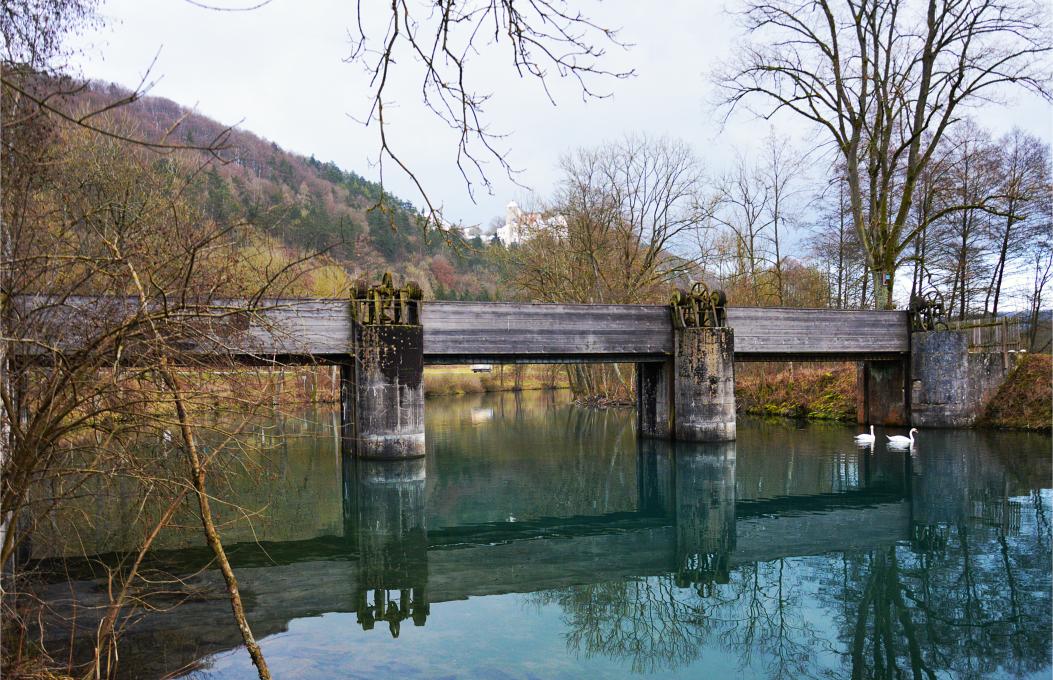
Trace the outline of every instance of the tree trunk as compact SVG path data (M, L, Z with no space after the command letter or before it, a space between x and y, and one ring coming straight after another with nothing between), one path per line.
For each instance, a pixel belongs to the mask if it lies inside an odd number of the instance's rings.
M894 309L893 294L893 289L895 277L895 265L887 263L883 267L872 272L874 289L875 309ZM887 282L884 280L887 275Z
M1013 201L1010 201L1005 230L1000 248L998 261L996 265L996 282L994 287L993 300L993 304L991 314L992 318L997 317L998 307L1003 279L1011 230L1013 223L1013 216L1014 206Z
M867 299L867 286L869 278L869 273L867 265L864 263L863 274L861 278L861 285L860 308L865 308Z
M206 485L206 472L201 462L192 425L186 409L182 390L170 368L162 362L160 373L167 387L173 396L188 463L191 470L191 480L198 500L201 519L207 542L217 560L228 589L233 614L251 659L257 669L260 680L270 680L271 676L265 660L246 619L236 577L226 555L212 516Z
M838 246L837 277L837 307L842 309L848 306L848 273L845 266L846 234L845 215L843 193L843 186L839 185L839 223Z

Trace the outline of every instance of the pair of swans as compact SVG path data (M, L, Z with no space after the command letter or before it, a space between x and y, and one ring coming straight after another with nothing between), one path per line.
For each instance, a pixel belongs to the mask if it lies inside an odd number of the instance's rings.
M895 448L904 448L913 447L915 442L914 435L919 430L912 428L909 432L909 436L896 435L892 436L886 436L888 441L887 446ZM874 432L874 426L871 424L869 434L860 434L855 437L856 443L862 445L870 445L874 443L876 439Z

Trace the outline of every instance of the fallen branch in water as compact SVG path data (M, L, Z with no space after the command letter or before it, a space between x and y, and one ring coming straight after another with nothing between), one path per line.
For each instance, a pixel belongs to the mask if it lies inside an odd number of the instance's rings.
M634 399L624 398L613 398L602 396L588 396L575 399L574 404L581 407L602 409L611 408L622 408L633 407L635 403Z

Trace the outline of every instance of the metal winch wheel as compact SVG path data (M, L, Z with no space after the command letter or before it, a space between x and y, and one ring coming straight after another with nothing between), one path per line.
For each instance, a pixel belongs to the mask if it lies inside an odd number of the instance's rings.
M360 324L381 325L420 325L420 307L422 300L422 290L419 284L414 281L409 281L399 288L394 287L392 274L385 271L380 283L372 286L364 279L359 279L354 282L351 292L351 303L352 318Z
M946 307L943 298L936 290L922 295L912 295L910 301L908 309L910 314L912 332L922 332L949 329L945 319Z
M677 287L672 294L670 302L673 314L674 325L678 328L718 328L726 325L726 296L723 290L710 290L704 282L695 282L688 291Z

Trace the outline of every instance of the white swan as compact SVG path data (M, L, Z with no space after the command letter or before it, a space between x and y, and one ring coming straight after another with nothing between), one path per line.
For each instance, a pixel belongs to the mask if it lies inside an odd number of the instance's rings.
M909 437L905 437L901 435L887 436L889 447L902 448L911 447L915 444L914 433L918 432L917 428L912 428L909 432Z
M874 426L870 425L870 434L860 434L854 437L857 444L871 444L875 442Z

